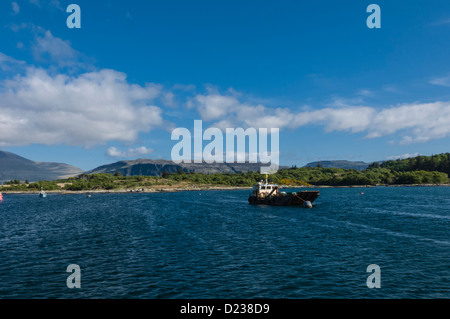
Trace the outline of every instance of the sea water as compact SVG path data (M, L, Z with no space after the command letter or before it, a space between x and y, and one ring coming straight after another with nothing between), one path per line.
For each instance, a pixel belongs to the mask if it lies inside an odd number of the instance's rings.
M0 207L0 298L255 298L450 298L450 187L376 187L372 188L324 188L311 209L296 207L253 206L247 203L248 191L204 191L169 193L110 194L76 195L51 194L42 199L36 195L5 195ZM72 264L79 265L81 289L69 289L66 282L68 276L67 267ZM366 268L374 263L380 267L380 288L368 288L367 279L371 274Z

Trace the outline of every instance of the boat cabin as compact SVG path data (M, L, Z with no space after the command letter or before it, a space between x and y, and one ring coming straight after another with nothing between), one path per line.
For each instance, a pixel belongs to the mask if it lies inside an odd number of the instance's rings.
M254 196L260 197L264 197L270 195L277 195L278 193L278 185L274 184L270 184L259 182L259 183L254 185L253 188L252 192Z

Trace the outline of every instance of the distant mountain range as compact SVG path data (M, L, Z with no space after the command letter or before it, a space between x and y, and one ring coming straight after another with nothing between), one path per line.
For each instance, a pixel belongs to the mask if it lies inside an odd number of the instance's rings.
M89 174L98 173L114 173L118 172L125 176L145 175L150 176L160 176L165 171L168 173L177 173L180 169L185 172L208 173L219 173L258 172L262 166L267 166L256 163L217 163L210 164L202 163L184 163L176 164L169 160L161 160L141 159L125 161L119 161L114 163L101 166L86 172L77 167L62 163L36 162L6 151L0 151L0 182L17 179L17 180L33 182L43 180L55 180L79 175L83 173ZM320 161L309 163L304 166L317 167L319 163L323 167L332 167L339 168L363 170L367 168L369 163L357 161L335 160L337 161Z
M258 163L214 163L210 164L202 163L184 163L176 164L172 161L166 160L136 159L138 160L123 161L101 166L85 173L87 174L100 173L113 173L118 172L125 176L145 175L150 176L160 176L165 171L168 173L176 173L180 169L185 172L208 173L223 173L254 172L259 171L261 166L266 166Z
M320 164L322 167L327 168L335 168L350 169L354 169L362 171L363 170L367 168L370 164L365 162L359 161L336 160L335 160L331 161L318 161L309 163L304 166L307 167L316 167Z
M41 162L36 162L6 151L0 151L0 181L3 182L16 179L23 181L28 180L29 182L33 182L43 180L52 180L74 176L84 173L80 168L66 164L61 163Z

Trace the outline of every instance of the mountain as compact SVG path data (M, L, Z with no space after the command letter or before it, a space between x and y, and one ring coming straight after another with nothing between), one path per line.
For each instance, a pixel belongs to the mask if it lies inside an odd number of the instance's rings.
M61 163L39 162L35 162L10 152L0 151L0 181L3 182L16 179L23 181L28 180L29 182L33 182L43 180L52 180L74 176L84 173L80 168L66 164Z
M177 164L171 161L167 160L136 159L138 160L121 161L98 167L90 171L86 172L86 174L102 173L114 173L118 172L125 176L134 176L138 175L155 176L160 176L165 171L168 173L176 173L181 168L184 172L207 173L229 173L246 172L250 171L254 172L259 171L261 166L267 166L256 163L214 163L210 164L204 163L183 163Z
M367 168L370 164L365 162L359 161L336 160L331 161L322 161L312 162L305 165L305 167L317 167L320 163L322 167L327 168L335 168L350 169L354 169L362 171L363 170Z

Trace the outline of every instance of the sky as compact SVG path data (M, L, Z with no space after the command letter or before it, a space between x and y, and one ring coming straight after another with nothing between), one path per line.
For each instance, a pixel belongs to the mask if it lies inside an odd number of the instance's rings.
M450 152L450 2L434 0L403 1L399 0L242 1L202 0L164 1L4 0L0 4L0 148L36 161L64 162L88 170L108 163L137 158L170 159L172 147L178 142L171 140L171 132L179 126L193 131L195 120L202 120L204 128L280 128L280 165L300 165L319 160L378 161ZM81 12L81 28L68 28L66 7L73 3L79 5ZM381 8L381 28L368 28L366 21L370 13L365 10L373 2Z

